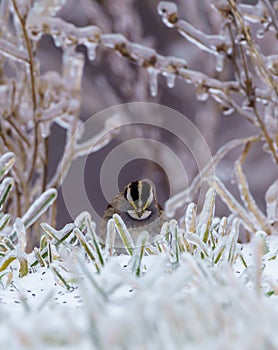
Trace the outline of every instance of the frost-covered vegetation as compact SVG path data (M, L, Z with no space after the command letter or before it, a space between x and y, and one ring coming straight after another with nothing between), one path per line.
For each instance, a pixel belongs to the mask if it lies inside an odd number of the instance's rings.
M277 147L278 73L277 38L278 34L277 1L259 0L253 5L233 0L213 0L208 14L218 23L216 34L208 34L196 28L194 24L180 18L179 7L173 2L159 2L157 9L164 24L195 45L201 54L213 57L217 74L209 74L205 69L193 70L187 58L162 55L148 45L141 44L140 32L127 21L116 30L108 20L117 16L117 7L95 1L82 0L95 25L79 27L58 16L67 0L0 0L0 105L1 119L0 142L0 253L1 309L0 343L2 348L21 349L81 348L86 349L135 349L139 348L192 349L278 349L278 338L274 328L278 321L276 260L277 254L277 179L267 190L265 196L265 210L260 208L252 196L243 166L251 149L258 144L277 167L278 159ZM253 134L239 139L234 132L233 139L217 150L212 161L192 181L189 187L166 201L165 210L170 217L182 206L183 214L166 222L154 241L148 243L148 232L142 232L137 242L130 242L124 221L116 214L108 223L108 244L104 249L98 242L98 228L88 212L84 212L60 230L56 228L56 200L58 191L73 161L77 158L97 151L106 145L118 134L118 130L107 133L107 125L96 135L82 143L80 132L83 123L80 117L83 70L86 59L97 60L98 50L105 50L119 60L118 73L127 85L121 81L118 88L122 95L134 93L135 100L145 88L145 80L139 77L134 87L135 74L128 62L134 63L147 72L151 95L156 96L159 90L159 75L165 76L168 88L174 87L177 78L194 86L197 100L204 101L211 97L225 115L236 113L252 125ZM216 167L236 148L241 151L234 163L234 173L241 200L229 191L217 172L211 176L212 165ZM61 50L62 57L60 69L49 71L42 68L39 47L44 35L50 36ZM49 168L49 141L54 123L66 132L65 152L52 175ZM198 211L192 196L199 190L201 178L210 185L203 206ZM126 255L116 256L113 250L113 239L118 233L126 244ZM221 199L229 208L229 216L220 218L215 211L215 197ZM114 1L125 10L139 26L138 18L124 1ZM239 244L240 229L245 229L252 243ZM133 28L133 35L121 35L121 29ZM272 44L263 50L263 38ZM77 49L85 45L87 57ZM104 92L113 96L108 87Z

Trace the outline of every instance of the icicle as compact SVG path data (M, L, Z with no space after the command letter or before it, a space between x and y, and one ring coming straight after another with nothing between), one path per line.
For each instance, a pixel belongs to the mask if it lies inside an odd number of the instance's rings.
M241 34L238 34L235 38L235 43L238 44L242 45L246 45L247 41L246 43L246 39L245 35Z
M206 88L202 86L198 86L195 91L196 97L199 101L206 101L209 95L208 94L207 88Z
M152 97L153 97L157 96L158 90L158 78L159 70L151 66L152 67L148 67L149 78L150 88L150 92Z
M222 106L224 105L221 106L222 112L224 115L230 115L235 112L235 111L234 107L230 106Z
M168 89L169 88L173 88L175 85L176 75L172 73L164 72L163 75L165 76Z
M221 72L223 71L225 56L222 54L218 54L216 57L216 70L217 72Z
M265 29L260 29L256 31L256 36L259 40L260 39L264 38L265 33Z
M62 47L63 42L62 37L60 32L57 32L56 30L50 33L54 41L55 46L59 48Z
M86 46L88 55L88 59L91 61L95 60L96 54L96 49L98 45L98 44L93 42L87 41L83 44Z
M50 134L51 122L43 122L45 123L40 123L40 129L42 138L47 138L49 135Z

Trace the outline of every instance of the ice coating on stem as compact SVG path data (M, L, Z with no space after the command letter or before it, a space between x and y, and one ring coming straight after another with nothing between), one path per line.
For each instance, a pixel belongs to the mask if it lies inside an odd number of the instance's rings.
M65 82L69 86L73 89L80 90L83 73L84 63L85 65L85 59L83 54L81 53L72 53L71 50L69 51L65 51L63 57L63 75Z
M192 232L192 233L196 232L196 213L197 207L195 203L190 203L187 208L186 210L185 219L185 228L186 232Z
M244 173L243 172L241 164L239 160L235 162L235 172L239 190L241 198L246 208L247 208L251 218L252 218L254 223L256 223L257 227L262 229L269 233L270 234L271 233L271 229L267 223L266 217L257 205L251 193L250 192L248 182Z
M65 49L69 48L73 52L77 46L82 44L86 46L88 50L88 56L92 61L95 57L95 51L100 35L100 29L96 26L89 26L80 28L59 18L55 18L39 16L30 16L28 20L28 30L31 38L36 41L41 38L42 33L46 34L50 34L53 38L56 46Z
M43 193L30 207L24 215L23 214L22 221L26 228L27 228L37 221L40 216L49 208L56 199L57 197L57 190L53 188L50 188Z
M111 48L120 47L124 45L127 41L127 39L121 34L102 34L100 39L100 43L107 47Z
M14 185L14 179L9 177L6 177L2 182L0 185L0 211L2 210L8 196L10 192Z
M30 12L30 16L55 16L57 13L67 1L68 0L37 0L32 8Z
M268 221L270 224L274 224L278 223L278 180L276 180L268 189L265 196L266 204L266 208Z
M265 7L264 7L262 2L260 1L259 1L255 4L251 4L253 5L241 3L239 4L238 5L242 12L244 18L250 22L251 23L261 23L261 18L265 16Z
M278 76L278 56L277 54L273 54L273 55L266 56L263 58L266 66L275 76Z
M19 243L19 248L23 251L25 251L27 242L26 237L26 230L22 220L23 219L17 218L16 219L13 226L15 232L16 232L18 239Z
M163 23L168 27L170 27L170 28L174 26L177 20L177 5L174 3L166 1L161 1L158 5L157 10L160 16L162 16Z
M14 153L12 152L8 152L1 156L0 161L0 179L1 179L9 172L16 160L16 157Z
M107 223L107 232L106 236L105 247L104 256L107 258L113 255L114 251L115 243L115 238L116 232L115 223L113 219L109 219Z
M113 217L114 223L115 221L115 226L116 230L120 236L127 251L129 255L132 255L133 250L135 245L134 244L133 240L124 222L121 217L117 214L114 214Z
M11 217L9 214L4 214L4 216L1 212L0 215L0 232L3 231L10 221Z
M144 64L144 62L147 67L148 65L148 63L146 62L152 61L152 63L150 64L154 65L155 63L157 54L155 50L151 48L144 46L143 45L131 42L127 42L126 44L128 50L129 49L131 53L131 57L133 57L137 60L139 64Z
M175 27L180 34L186 39L190 42L197 46L198 48L216 56L216 71L223 71L224 59L228 52L231 53L231 45L229 37L225 35L220 34L216 35L209 35L204 33L185 20L178 20L177 8L175 4L168 2L161 2L158 6L158 12L162 17L163 22L169 27Z
M25 49L20 49L16 46L11 43L6 41L6 40L0 38L0 54L5 57L12 60L19 62L24 62L22 63L28 64L28 57L27 53Z
M132 257L130 260L129 265L133 274L139 277L141 273L141 264L144 253L145 246L147 245L149 238L149 233L146 231L142 231L138 237L136 242L136 246L133 253Z
M197 29L187 22L185 21L181 21L181 19L178 23L178 32L190 42L196 45L198 48L214 55L218 55L219 54L219 50L220 48L224 48L225 39L226 38L220 35L208 35Z

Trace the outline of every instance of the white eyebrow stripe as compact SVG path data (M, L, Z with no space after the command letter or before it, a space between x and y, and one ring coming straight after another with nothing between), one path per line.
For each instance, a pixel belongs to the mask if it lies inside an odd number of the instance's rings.
M131 197L130 188L128 188L126 198L127 196L127 199L130 203L132 201L133 203L133 198Z
M154 199L153 192L151 189L150 194L147 200L147 201L149 204L152 203L153 199Z
M140 182L142 181L138 182L138 195L139 193L138 206L140 208L142 208L143 204L142 199L142 182Z

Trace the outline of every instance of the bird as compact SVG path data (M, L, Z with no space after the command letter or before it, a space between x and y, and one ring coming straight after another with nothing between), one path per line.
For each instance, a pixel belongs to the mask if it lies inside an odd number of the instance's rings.
M105 242L107 233L107 224L114 214L119 214L126 226L134 242L136 243L138 237L142 231L147 231L149 234L149 241L159 234L162 226L166 219L162 206L158 203L154 184L148 179L134 181L125 186L123 190L117 195L116 195L108 205L104 213L100 226L100 235L102 242ZM123 252L124 249L118 249L120 248L125 248L120 237L116 232L115 245L116 251Z

